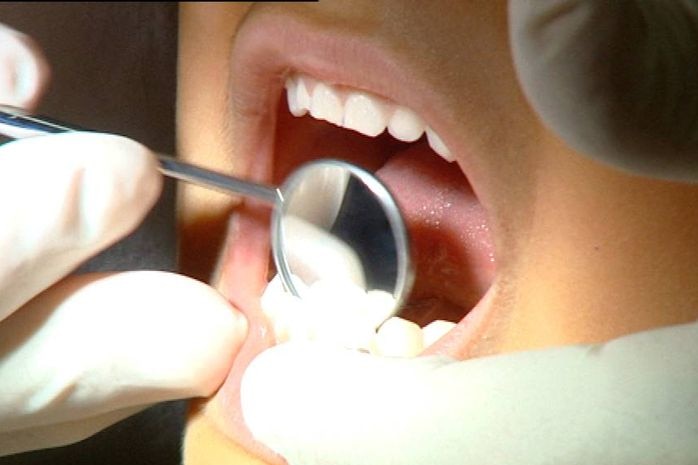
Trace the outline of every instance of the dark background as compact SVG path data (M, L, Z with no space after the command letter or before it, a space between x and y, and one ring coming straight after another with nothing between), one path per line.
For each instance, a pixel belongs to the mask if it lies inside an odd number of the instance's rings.
M52 82L39 109L40 113L82 127L126 135L160 152L174 153L174 110L176 86L177 3L37 3L0 2L0 22L33 37L43 49L52 67ZM185 406L183 402L172 402L156 406L75 445L0 458L0 465L67 464L88 464L171 465L180 463L180 445ZM176 264L176 238L174 218L174 184L168 180L159 202L141 227L127 238L83 266L79 271L150 269L174 271Z

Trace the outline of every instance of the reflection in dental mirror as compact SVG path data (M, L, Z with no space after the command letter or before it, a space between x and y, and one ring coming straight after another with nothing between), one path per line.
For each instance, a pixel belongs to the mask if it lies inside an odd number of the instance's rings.
M272 223L273 247L283 252L274 254L278 272L292 294L304 298L303 293L319 286L335 289L335 297L341 295L343 289L361 289L374 306L378 299L388 308L375 310L372 320L380 314L378 325L395 313L411 289L413 274L408 238L404 223L396 202L385 186L371 174L354 165L337 160L319 160L303 166L290 175L280 189L281 204L275 209ZM393 298L376 298L377 294Z
M315 224L298 216L289 214L284 216L282 222L285 258L293 275L299 279L307 286L312 284L322 279L335 281L339 283L344 282L364 288L366 284L365 273L359 256L349 244ZM302 293L296 289L299 295Z

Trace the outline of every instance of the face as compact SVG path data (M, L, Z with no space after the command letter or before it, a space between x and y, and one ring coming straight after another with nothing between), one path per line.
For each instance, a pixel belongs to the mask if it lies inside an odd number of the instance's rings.
M313 158L343 158L371 170L390 187L402 207L413 242L417 274L415 288L402 316L423 325L440 318L459 324L426 351L464 358L566 344L603 341L639 330L695 320L698 298L695 240L698 236L697 188L628 175L574 152L543 126L521 93L511 58L505 1L326 1L315 3L185 4L181 6L178 120L179 152L190 161L271 185L280 183L293 168ZM195 406L186 437L185 460L189 465L213 460L258 463L248 452L271 463L280 460L251 439L240 417L238 386L248 361L276 340L268 320L260 314L259 299L269 278L269 210L259 204L183 185L180 192L181 262L184 272L212 282L250 321L250 334L223 387L212 399ZM297 84L299 75L311 93L319 85L343 102L360 92L382 112L369 115L393 127L375 138L321 119L337 120L333 101L299 118L288 110L284 86L289 78ZM439 136L408 142L410 130L390 118L407 109ZM347 107L338 121L347 121Z

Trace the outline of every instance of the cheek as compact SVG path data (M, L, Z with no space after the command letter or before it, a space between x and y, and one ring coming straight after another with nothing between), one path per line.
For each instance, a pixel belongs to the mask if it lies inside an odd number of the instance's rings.
M234 163L227 148L223 144L219 135L225 133L229 54L231 39L241 19L250 7L250 2L230 3L184 3L180 5L177 115L177 146L179 157L190 162L226 172L234 170ZM205 281L211 277L225 233L227 220L237 200L228 195L182 183L178 187L178 221L180 232L180 266L182 272Z
M454 129L479 158L464 169L469 175L483 183L481 190L491 198L484 199L489 209L499 244L494 244L503 267L507 263L507 255L515 255L527 232L536 202L538 172L545 169L549 160L545 154L562 148L541 124L522 92L516 76L509 44L506 1L449 2L447 8L441 3L415 8L401 16L396 8L392 15L400 19L391 24L392 31L387 32L394 42L393 47L402 49L406 58L441 96L448 111L446 118L454 123Z

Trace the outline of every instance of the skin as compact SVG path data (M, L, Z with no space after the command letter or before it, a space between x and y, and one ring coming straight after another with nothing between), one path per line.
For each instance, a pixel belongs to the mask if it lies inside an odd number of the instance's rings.
M228 110L226 96L229 77L229 52L236 28L246 13L252 16L271 11L335 30L369 35L375 43L393 48L409 64L410 72L423 76L447 101L448 119L458 122L459 137L467 140L477 159L471 162L488 195L489 215L497 263L492 312L467 349L466 358L506 352L584 342L600 342L645 329L692 321L698 316L698 248L694 247L698 232L698 187L630 175L575 152L544 127L523 96L515 74L508 41L505 1L455 1L432 3L393 0L352 2L328 1L310 4L183 4L180 11L180 42L178 128L179 151L185 159L234 173L241 155L224 131L235 133L240 115ZM180 187L181 264L184 272L214 282L228 217L238 202L234 199L190 186ZM187 464L205 463L210 453L243 461L240 448L218 433L207 415L196 409L186 438Z

